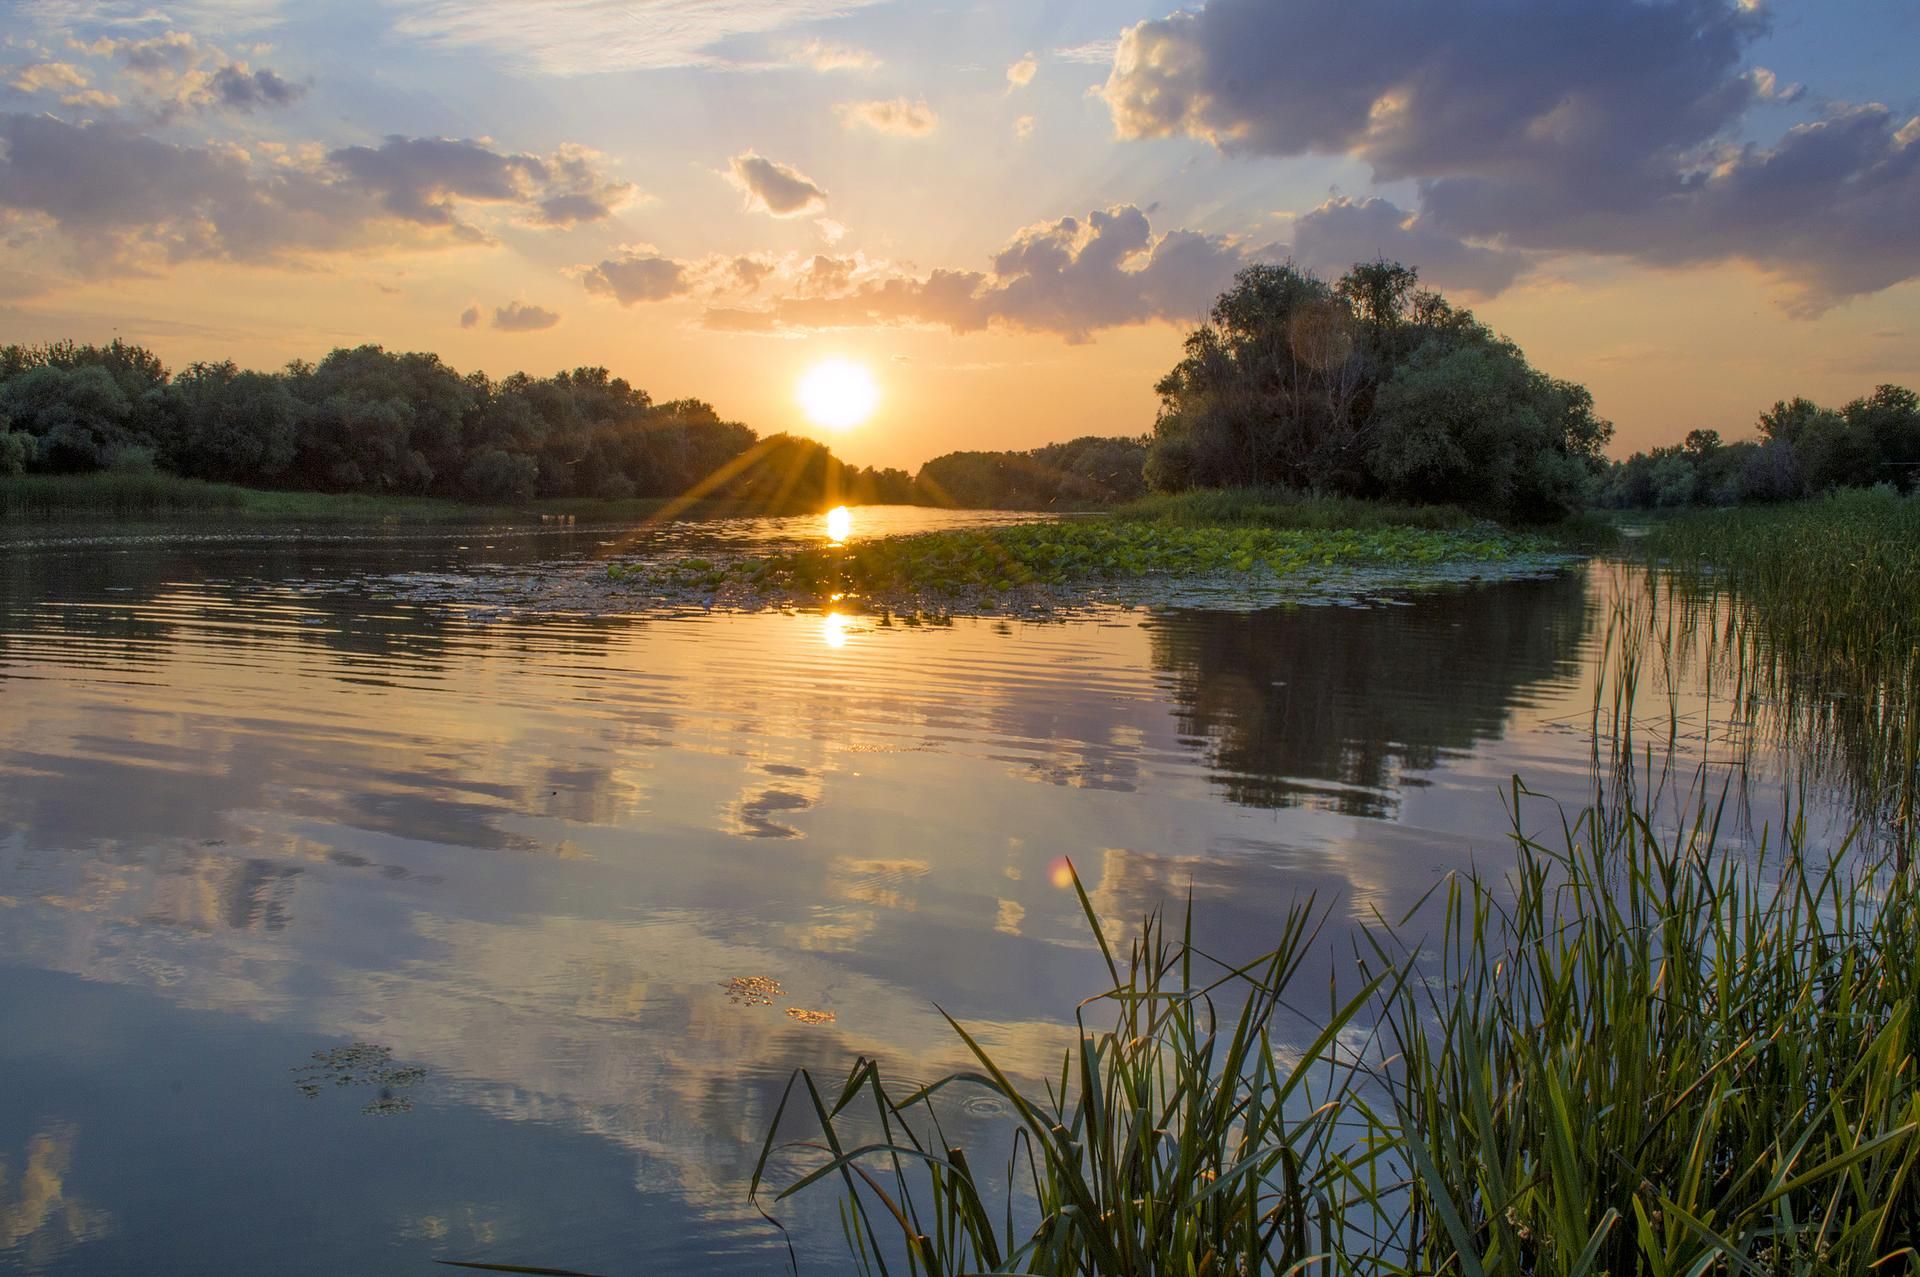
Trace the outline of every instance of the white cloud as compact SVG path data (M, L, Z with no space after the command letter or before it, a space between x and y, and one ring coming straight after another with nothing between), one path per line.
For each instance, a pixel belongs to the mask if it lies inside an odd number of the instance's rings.
M938 116L924 100L912 101L902 97L889 100L875 100L843 103L834 108L844 126L851 128L863 126L878 132L905 137L924 137L934 132L938 123Z
M1011 88L1024 88L1032 82L1037 73L1038 65L1033 53L1029 52L1009 66L1006 71L1006 78Z
M393 0L397 31L434 46L479 48L549 74L564 75L682 67L733 69L757 65L728 59L716 48L730 38L767 34L847 14L880 0L425 0Z
M797 48L792 55L795 62L821 72L852 71L871 70L881 65L881 60L869 51L854 46L835 44L814 40Z

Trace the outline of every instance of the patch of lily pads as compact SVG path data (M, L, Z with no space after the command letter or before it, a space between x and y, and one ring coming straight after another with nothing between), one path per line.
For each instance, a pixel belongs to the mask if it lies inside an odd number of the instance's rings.
M837 606L857 610L931 616L1059 613L1102 605L1258 607L1286 601L1338 603L1447 583L1549 574L1572 559L1544 538L1508 532L1490 524L1458 529L1390 527L1351 531L1252 527L1181 527L1157 523L1099 520L946 531L837 546L829 545L718 557L693 556L608 563L605 570L612 589L636 604L741 608Z

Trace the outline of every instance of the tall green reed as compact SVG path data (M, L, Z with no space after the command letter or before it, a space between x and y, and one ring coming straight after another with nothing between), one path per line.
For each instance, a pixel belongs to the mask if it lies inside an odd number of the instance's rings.
M958 1021L952 1027L978 1067L896 1096L877 1062L862 1059L838 1089L797 1073L781 1110L799 1097L817 1134L796 1149L813 1158L774 1198L835 1184L850 1248L862 1272L1110 1274L1295 1273L1521 1274L1882 1273L1914 1267L1920 1122L1914 1017L1920 990L1920 923L1908 874L1848 847L1817 857L1796 821L1779 843L1749 849L1723 844L1718 805L1699 803L1690 822L1663 837L1646 814L1591 807L1564 820L1553 845L1521 833L1527 792L1515 781L1513 872L1448 878L1424 910L1363 929L1356 986L1332 1001L1312 1040L1288 1047L1273 1029L1317 929L1296 909L1265 959L1223 970L1153 917L1121 961L1087 907L1113 986L1080 1007L1078 1039L1056 1077L1037 1085L1012 1077ZM1012 1154L996 1195L977 1171L984 1157L948 1136L937 1099L957 1086L986 1088L1015 1114ZM759 1194L779 1145L777 1117L753 1179ZM1216 1019L1213 1002L1237 987L1238 1012ZM1111 1029L1087 1026L1094 1009L1112 1015Z

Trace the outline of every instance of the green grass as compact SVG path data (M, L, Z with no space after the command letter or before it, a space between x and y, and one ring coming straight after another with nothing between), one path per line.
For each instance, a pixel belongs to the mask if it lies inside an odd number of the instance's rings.
M29 475L0 477L0 517L106 516L120 518L161 518L214 515L292 521L455 523L535 521L541 516L568 516L579 522L637 522L649 519L739 517L813 512L810 506L771 511L747 503L724 500L553 498L502 505L414 495L259 489L192 479L157 471L120 471L75 475Z
M798 1192L835 1191L854 1264L862 1272L948 1274L989 1271L1108 1277L1160 1274L1552 1274L1887 1273L1912 1270L1920 1221L1920 1086L1916 1079L1920 928L1913 881L1880 863L1824 862L1794 834L1756 865L1720 843L1713 804L1700 802L1691 825L1663 838L1644 815L1579 814L1553 846L1515 834L1519 863L1509 879L1450 878L1437 936L1403 920L1369 928L1359 978L1312 1020L1318 1036L1289 1046L1273 1036L1275 1014L1310 997L1295 978L1316 930L1310 901L1276 924L1279 945L1256 962L1228 968L1153 917L1119 958L1082 890L1082 907L1110 971L1111 987L1083 1004L1058 1076L1039 1085L1011 1076L961 1023L948 1020L974 1068L902 1092L875 1061L860 1060L837 1086L797 1072L755 1168L754 1193L771 1210ZM1014 1143L970 1148L942 1123L958 1090L992 1094L1015 1116ZM781 1126L790 1106L809 1135L795 1144ZM776 1154L800 1165L776 1176Z
M1121 519L1191 527L1245 526L1290 529L1337 530L1369 530L1396 527L1435 529L1465 529L1484 522L1457 506L1418 506L1337 496L1314 496L1282 488L1195 489L1174 494L1155 494L1117 508L1114 514Z
M249 494L243 489L157 473L137 472L107 472L77 476L25 475L0 477L0 517L33 517L72 514L101 514L121 517L202 513L235 513L243 509Z
M695 558L671 564L608 565L609 577L673 589L742 587L761 592L809 597L844 595L891 597L931 594L955 597L987 596L1030 587L1056 587L1150 576L1195 577L1218 573L1273 576L1316 583L1327 573L1350 568L1497 561L1548 547L1532 539L1512 536L1487 525L1448 531L1400 527L1334 531L1253 526L1199 527L1118 519L1095 519L980 529L952 530L834 547L824 546L718 562Z
M1676 603L1692 608L1680 618L1712 646L1734 697L1807 754L1826 757L1847 769L1861 805L1912 831L1920 779L1920 501L1878 490L1849 492L1806 503L1694 513L1658 525L1644 541L1645 553L1666 566Z

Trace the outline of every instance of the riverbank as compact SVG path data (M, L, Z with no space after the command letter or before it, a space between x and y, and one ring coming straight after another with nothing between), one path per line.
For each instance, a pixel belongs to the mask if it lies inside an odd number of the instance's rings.
M770 514L787 515L811 512L812 504L795 502L770 510L748 502L657 497L612 499L556 498L508 504L489 504L415 495L274 490L211 482L150 471L64 475L25 475L0 477L0 519L94 517L146 519L216 517L307 522L488 524L559 519L585 523L629 523L654 519L745 517Z

